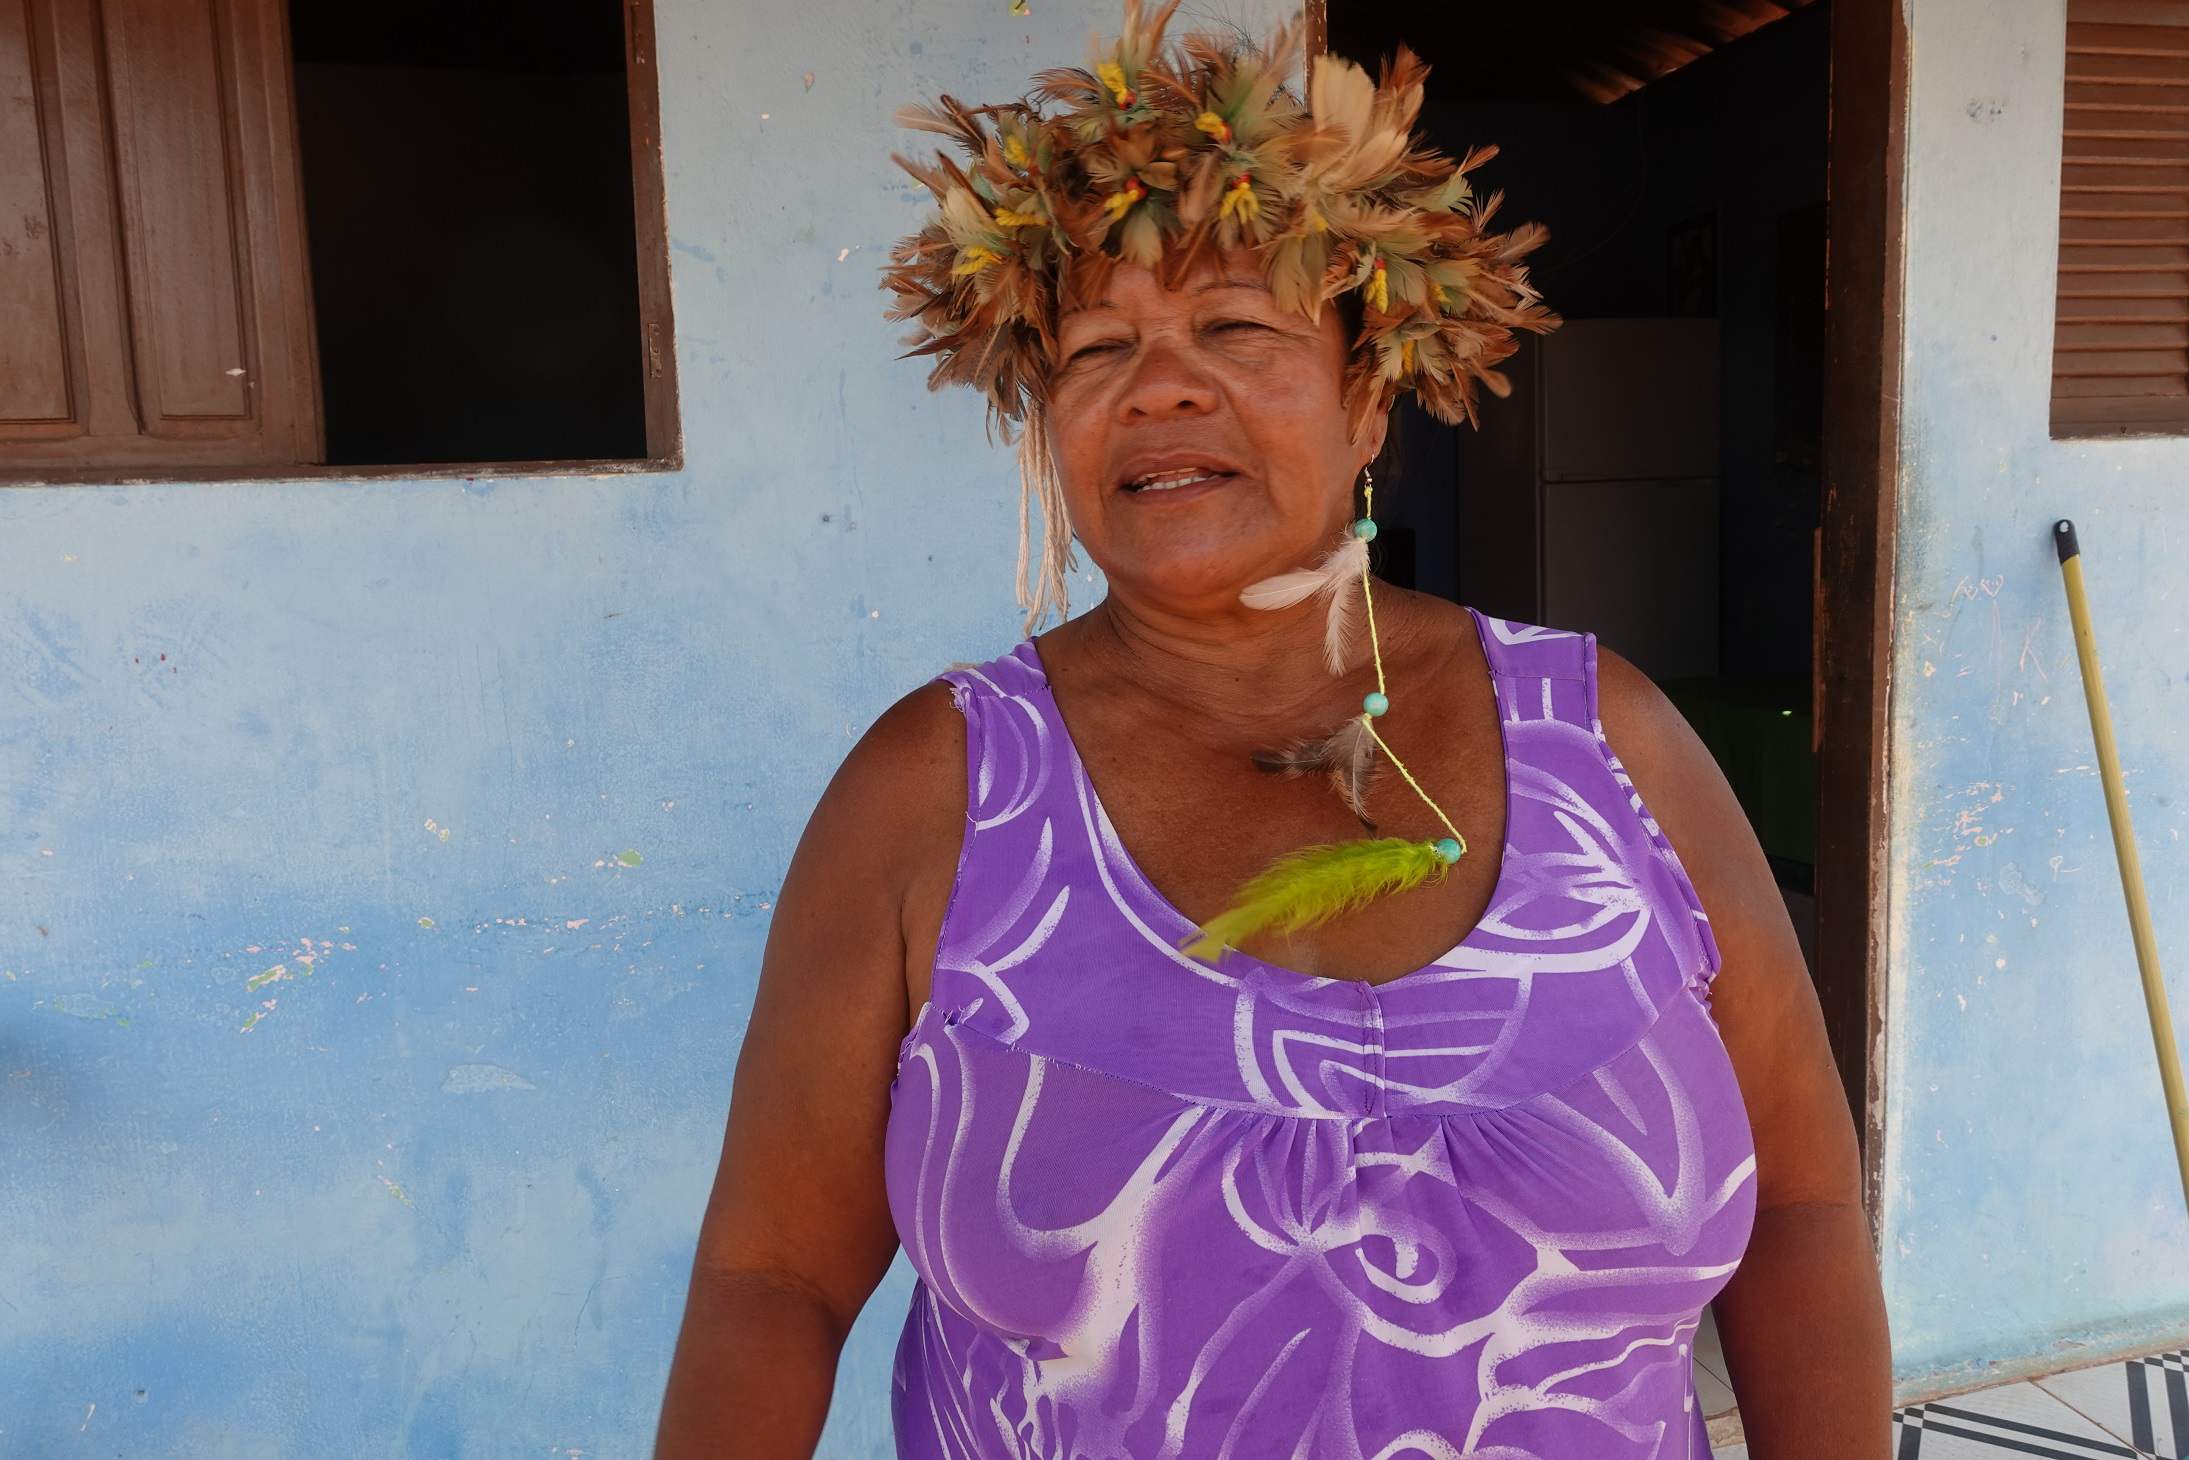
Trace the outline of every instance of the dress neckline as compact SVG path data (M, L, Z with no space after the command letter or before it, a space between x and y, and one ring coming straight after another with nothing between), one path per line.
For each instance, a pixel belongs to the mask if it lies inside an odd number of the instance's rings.
M1490 635L1481 613L1466 606L1490 680L1500 745L1505 815L1497 871L1485 911L1455 944L1427 964L1378 980L1308 974L1228 946L1217 964L1240 964L1307 985L1348 985L1382 992L1402 983L1421 981L1447 968L1452 959L1472 945L1491 914L1501 906L1511 880L1515 818L1515 778L1512 767L1513 751L1504 692L1490 648ZM1086 790L1093 814L1110 830L1110 842L1134 882L1144 889L1160 911L1184 931L1198 928L1152 880L1119 835L1054 695L1053 685L1036 642L1030 638L1023 642L1024 660L1039 680L1039 689L1046 698L1073 775Z

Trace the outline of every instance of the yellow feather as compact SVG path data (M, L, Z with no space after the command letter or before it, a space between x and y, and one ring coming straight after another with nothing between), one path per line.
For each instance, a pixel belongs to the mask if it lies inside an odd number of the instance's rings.
M1230 907L1201 926L1182 948L1191 956L1213 963L1224 949L1264 931L1287 935L1357 910L1382 897L1442 879L1450 867L1433 842L1377 837L1306 848L1284 856L1242 886Z

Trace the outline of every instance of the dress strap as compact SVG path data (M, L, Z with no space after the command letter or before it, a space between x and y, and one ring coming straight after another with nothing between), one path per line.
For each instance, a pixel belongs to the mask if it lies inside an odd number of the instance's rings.
M1500 718L1509 723L1537 720L1558 721L1595 735L1597 731L1596 660L1594 635L1531 625L1491 617L1470 609L1493 680Z
M968 824L976 830L1016 818L1046 791L1053 751L1052 705L1046 693L1046 681L1031 642L1023 642L1010 653L982 664L957 664L936 678L952 687L953 701L967 722Z
M1586 680L1593 679L1593 636L1566 630L1537 626L1492 617L1471 609L1492 675L1512 678Z
M1587 794L1601 807L1619 806L1643 835L1664 872L1664 894L1683 913L1693 935L1688 945L1689 986L1707 1001L1708 986L1722 962L1700 898L1677 855L1606 740L1599 715L1596 637L1592 634L1535 626L1489 617L1471 609L1490 668L1500 719L1505 722L1509 760L1528 764ZM1546 735L1526 730L1530 723L1555 722L1571 729ZM1592 752L1577 758L1570 752L1575 731ZM1608 795L1588 789L1600 777L1609 777Z
M1009 1044L1026 1033L1028 1016L1020 995L1000 973L1032 959L1054 934L1083 872L1084 853L1071 833L1079 821L1066 738L1036 652L1030 641L986 664L956 666L942 675L967 726L967 817L956 874L940 932L930 1000L953 1020L985 1006L990 1033Z

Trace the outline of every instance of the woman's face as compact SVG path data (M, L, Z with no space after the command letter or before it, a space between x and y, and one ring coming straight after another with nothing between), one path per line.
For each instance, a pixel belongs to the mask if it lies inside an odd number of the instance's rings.
M1103 299L1060 320L1059 362L1049 397L1052 442L1075 533L1114 588L1180 610L1234 607L1240 587L1303 562L1330 545L1350 511L1350 486L1381 444L1385 423L1379 418L1361 442L1349 441L1340 391L1349 345L1336 308L1325 308L1318 323L1279 308L1251 254L1235 251L1211 260L1175 289L1165 289L1148 268L1118 265Z

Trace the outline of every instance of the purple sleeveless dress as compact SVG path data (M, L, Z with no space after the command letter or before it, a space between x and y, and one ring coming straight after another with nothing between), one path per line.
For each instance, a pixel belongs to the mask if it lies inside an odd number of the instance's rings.
M1033 645L947 678L969 726L969 823L927 1004L903 1045L886 1142L887 1188L898 1233L920 1279L898 1350L893 1404L899 1454L911 1460L1300 1460L1470 1456L1573 1460L1708 1456L1689 1360L1700 1311L1738 1265L1754 1215L1754 1154L1741 1096L1706 1002L1719 956L1693 888L1599 731L1593 638L1477 617L1499 705L1508 791L1507 838L1496 892L1479 927L1432 965L1380 985L1308 977L1232 951L1214 969L1176 951L1193 926L1155 891L1117 838L1062 723Z

